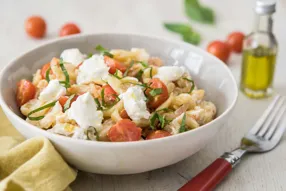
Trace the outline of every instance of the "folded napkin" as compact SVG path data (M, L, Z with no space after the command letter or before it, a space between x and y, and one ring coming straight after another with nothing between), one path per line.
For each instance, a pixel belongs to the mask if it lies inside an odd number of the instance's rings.
M0 109L0 117L1 121L0 134L0 191L20 191L24 190L37 191L60 191L67 190L70 183L76 179L76 171L69 167L50 142L49 140L43 137L37 137L26 140L21 136L9 122Z

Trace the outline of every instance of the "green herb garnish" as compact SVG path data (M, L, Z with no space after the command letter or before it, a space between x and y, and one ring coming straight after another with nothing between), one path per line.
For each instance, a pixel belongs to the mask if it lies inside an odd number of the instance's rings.
M61 57L60 59L60 63L59 64L65 76L65 87L68 88L70 87L70 82L69 75L64 65L63 59Z
M130 64L126 70L123 75L123 77L126 77L129 71L134 64L135 62L132 60Z
M139 71L136 75L135 77L139 80L141 79L144 72L143 70L139 70Z
M75 96L75 94L74 94L70 96L64 105L64 113L68 108L69 110L70 104L71 106L71 101Z
M194 32L192 32L188 34L189 33L183 34L182 39L184 39L182 40L191 44L198 45L200 43L201 39L201 37L199 33L192 31Z
M186 78L182 78L184 79L190 82L191 82L192 86L190 92L187 93L192 93L193 89L194 91L195 85L193 80Z
M102 106L104 106L105 108L106 104L104 98L105 95L104 94L105 88L102 88L101 93L102 102Z
M28 113L27 117L31 120L33 121L37 121L42 119L46 116L31 117L31 115L47 108L49 108L55 106L55 105L57 101L53 101L55 102L52 102L36 109Z
M182 121L180 126L179 133L181 133L187 131L185 122L186 120L186 113L184 113Z
M152 72L153 74L153 67L151 67L150 72L150 78L154 77L153 76Z
M147 68L149 66L148 63L147 63L143 61L139 61L136 63L140 63L143 67Z
M199 22L203 23L212 24L215 22L215 18L213 10L207 7L201 5L198 0L185 0L184 5L185 3L185 12L188 17L193 20Z
M50 80L49 76L51 68L50 66L46 72L46 76L45 77L48 83Z
M156 112L150 117L149 121L150 119L150 126L154 131L156 129L155 124L158 117L158 113Z
M100 52L104 55L109 57L112 58L115 56L112 54L106 49L100 45L97 45L95 49L96 51Z
M98 98L94 98L95 103L96 103L99 110L103 110L103 109L100 103Z
M159 120L160 126L160 128L163 129L168 122L165 118L166 117L161 115L157 112L153 112L155 113L150 117L150 127L154 130L156 129L156 125L158 124L156 124Z
M93 53L89 53L87 56L87 59L92 57L93 55Z
M118 73L119 70L117 68L116 71L114 74L110 74L112 75L116 78L118 79L122 79L123 78L119 76Z
M160 95L162 92L162 88L154 88L156 89L152 89L149 93L151 96L155 97L156 95Z
M190 33L192 32L192 28L189 25L181 23L164 23L164 27L170 31L181 34L185 34Z

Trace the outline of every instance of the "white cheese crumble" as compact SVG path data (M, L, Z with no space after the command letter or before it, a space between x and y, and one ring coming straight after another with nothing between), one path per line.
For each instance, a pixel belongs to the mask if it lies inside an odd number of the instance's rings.
M63 60L65 62L71 63L72 64L76 66L80 64L80 63L84 61L85 57L85 55L80 52L79 49L75 48L71 48L73 49L67 49L62 52L60 56Z
M40 94L38 99L41 101L47 102L50 101L50 102L58 99L62 96L66 94L66 88L61 85L58 80L51 80L46 88L44 88L42 92Z
M133 86L133 87L128 88L128 90L124 93L120 95L120 97L123 101L124 103L124 107L129 117L135 122L140 120L141 119L148 119L150 116L150 114L148 110L147 109L146 102L146 98L141 87L137 86Z
M185 71L184 67L172 66L161 66L163 67L159 67L158 70L157 74L154 76L152 77L154 78L158 78L165 83L166 83L178 80L183 75Z
M109 73L109 67L105 64L104 59L105 58L101 55L93 55L92 57L84 61L82 65L79 68L79 72L77 78L77 84L82 84L92 82L97 82L108 79L107 78Z

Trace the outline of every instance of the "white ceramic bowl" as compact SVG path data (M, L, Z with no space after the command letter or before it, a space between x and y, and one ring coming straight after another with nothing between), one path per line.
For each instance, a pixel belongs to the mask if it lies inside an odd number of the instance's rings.
M81 170L95 173L110 174L127 174L138 173L164 167L178 162L190 156L205 146L216 134L226 121L235 104L237 97L237 86L233 76L225 64L205 51L186 43L173 41L157 37L128 34L93 34L89 35L81 35L68 37L56 40L34 49L20 56L10 63L2 70L0 78L0 102L3 109L8 118L20 133L27 138L38 136L44 136L51 140L55 147L70 164ZM144 48L153 56L157 56L163 58L166 64L172 64L176 61L180 64L184 65L188 68L196 83L199 87L206 90L207 99L215 103L218 109L218 115L216 119L209 123L197 129L180 134L164 138L146 141L117 143L105 142L97 142L82 140L78 140L50 133L44 130L38 128L26 122L22 117L15 101L15 96L16 84L21 78L31 79L33 73L45 63L49 62L53 56L58 56L64 49L71 48L78 48L84 53L94 52L94 47L99 44L109 49L116 48L129 49L133 47L140 47Z

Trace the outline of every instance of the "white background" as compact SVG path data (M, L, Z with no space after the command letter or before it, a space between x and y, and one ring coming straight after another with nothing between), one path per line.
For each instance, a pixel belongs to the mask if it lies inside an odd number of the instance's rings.
M182 22L188 22L183 11L183 0L79 0L0 0L0 69L20 54L49 40L57 38L60 27L65 23L70 21L78 24L84 33L119 32L149 34L181 40L178 36L165 30L162 25L163 21ZM207 147L191 157L172 166L136 175L116 176L98 175L80 172L77 179L72 185L73 190L134 190L138 191L153 190L176 190L210 163L224 152L233 149L238 146L240 139L247 131L261 114L271 99L263 100L251 100L240 94L235 110L228 123ZM249 155L241 163L223 183L216 190L230 191L242 190L247 191L286 190L286 135L277 149L267 154ZM204 49L211 40L219 39L224 40L229 32L239 30L249 34L254 26L253 14L254 0L204 0L203 2L214 9L217 17L216 25L206 25L190 22L194 28L202 34L203 40L200 46ZM279 42L279 49L275 79L275 89L282 94L286 94L286 21L286 0L280 0L277 6L277 12L274 17L274 32ZM24 29L24 22L27 17L35 14L44 17L47 23L47 37L41 40L33 40L26 35ZM232 55L229 62L230 67L238 82L240 73L241 55Z

